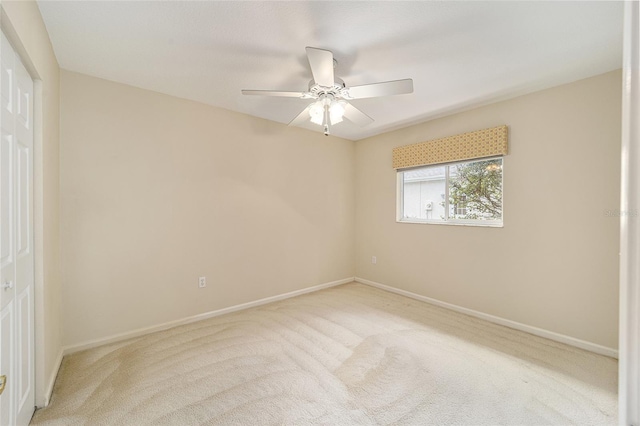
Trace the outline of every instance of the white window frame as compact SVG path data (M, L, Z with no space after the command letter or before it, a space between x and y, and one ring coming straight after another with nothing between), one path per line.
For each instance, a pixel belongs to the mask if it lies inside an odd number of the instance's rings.
M441 164L430 165L398 170L396 174L397 178L396 217L396 222L401 223L428 224L466 226L491 227L495 227L500 228L504 227L504 170L505 160L504 156L489 157ZM449 217L449 166L479 161L491 160L493 159L501 159L503 172L501 176L502 178L501 184L502 188L502 220L497 220L458 219ZM441 220L414 218L404 218L404 172L430 166L437 167L445 166L445 219Z

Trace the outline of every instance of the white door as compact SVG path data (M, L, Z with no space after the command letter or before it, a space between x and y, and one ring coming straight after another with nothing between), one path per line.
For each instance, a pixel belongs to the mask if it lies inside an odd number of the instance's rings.
M29 423L35 407L34 390L34 299L33 208L32 204L33 148L33 81L3 33L0 48L0 272L0 376L6 376L5 388L0 397L0 425L25 425Z

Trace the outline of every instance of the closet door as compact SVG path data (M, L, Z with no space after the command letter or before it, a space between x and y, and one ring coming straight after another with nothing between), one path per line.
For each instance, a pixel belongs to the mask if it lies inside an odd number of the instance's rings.
M33 202L33 81L3 34L0 49L0 291L0 376L5 381L4 390L0 396L0 425L27 425L34 411L34 305Z

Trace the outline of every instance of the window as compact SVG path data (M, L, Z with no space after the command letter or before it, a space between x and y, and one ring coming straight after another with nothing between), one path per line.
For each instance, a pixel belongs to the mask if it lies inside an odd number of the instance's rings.
M462 194L454 205L454 215L457 216L464 216L467 214L466 201L466 195Z
M502 171L503 159L502 157L440 165L434 165L411 169L398 172L398 222L443 223L489 226L502 226L502 198L503 175Z

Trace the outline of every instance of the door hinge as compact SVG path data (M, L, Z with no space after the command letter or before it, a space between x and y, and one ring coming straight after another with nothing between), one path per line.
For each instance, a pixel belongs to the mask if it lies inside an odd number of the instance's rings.
M2 394L5 388L6 383L7 379L6 375L1 375L0 378L0 395Z

